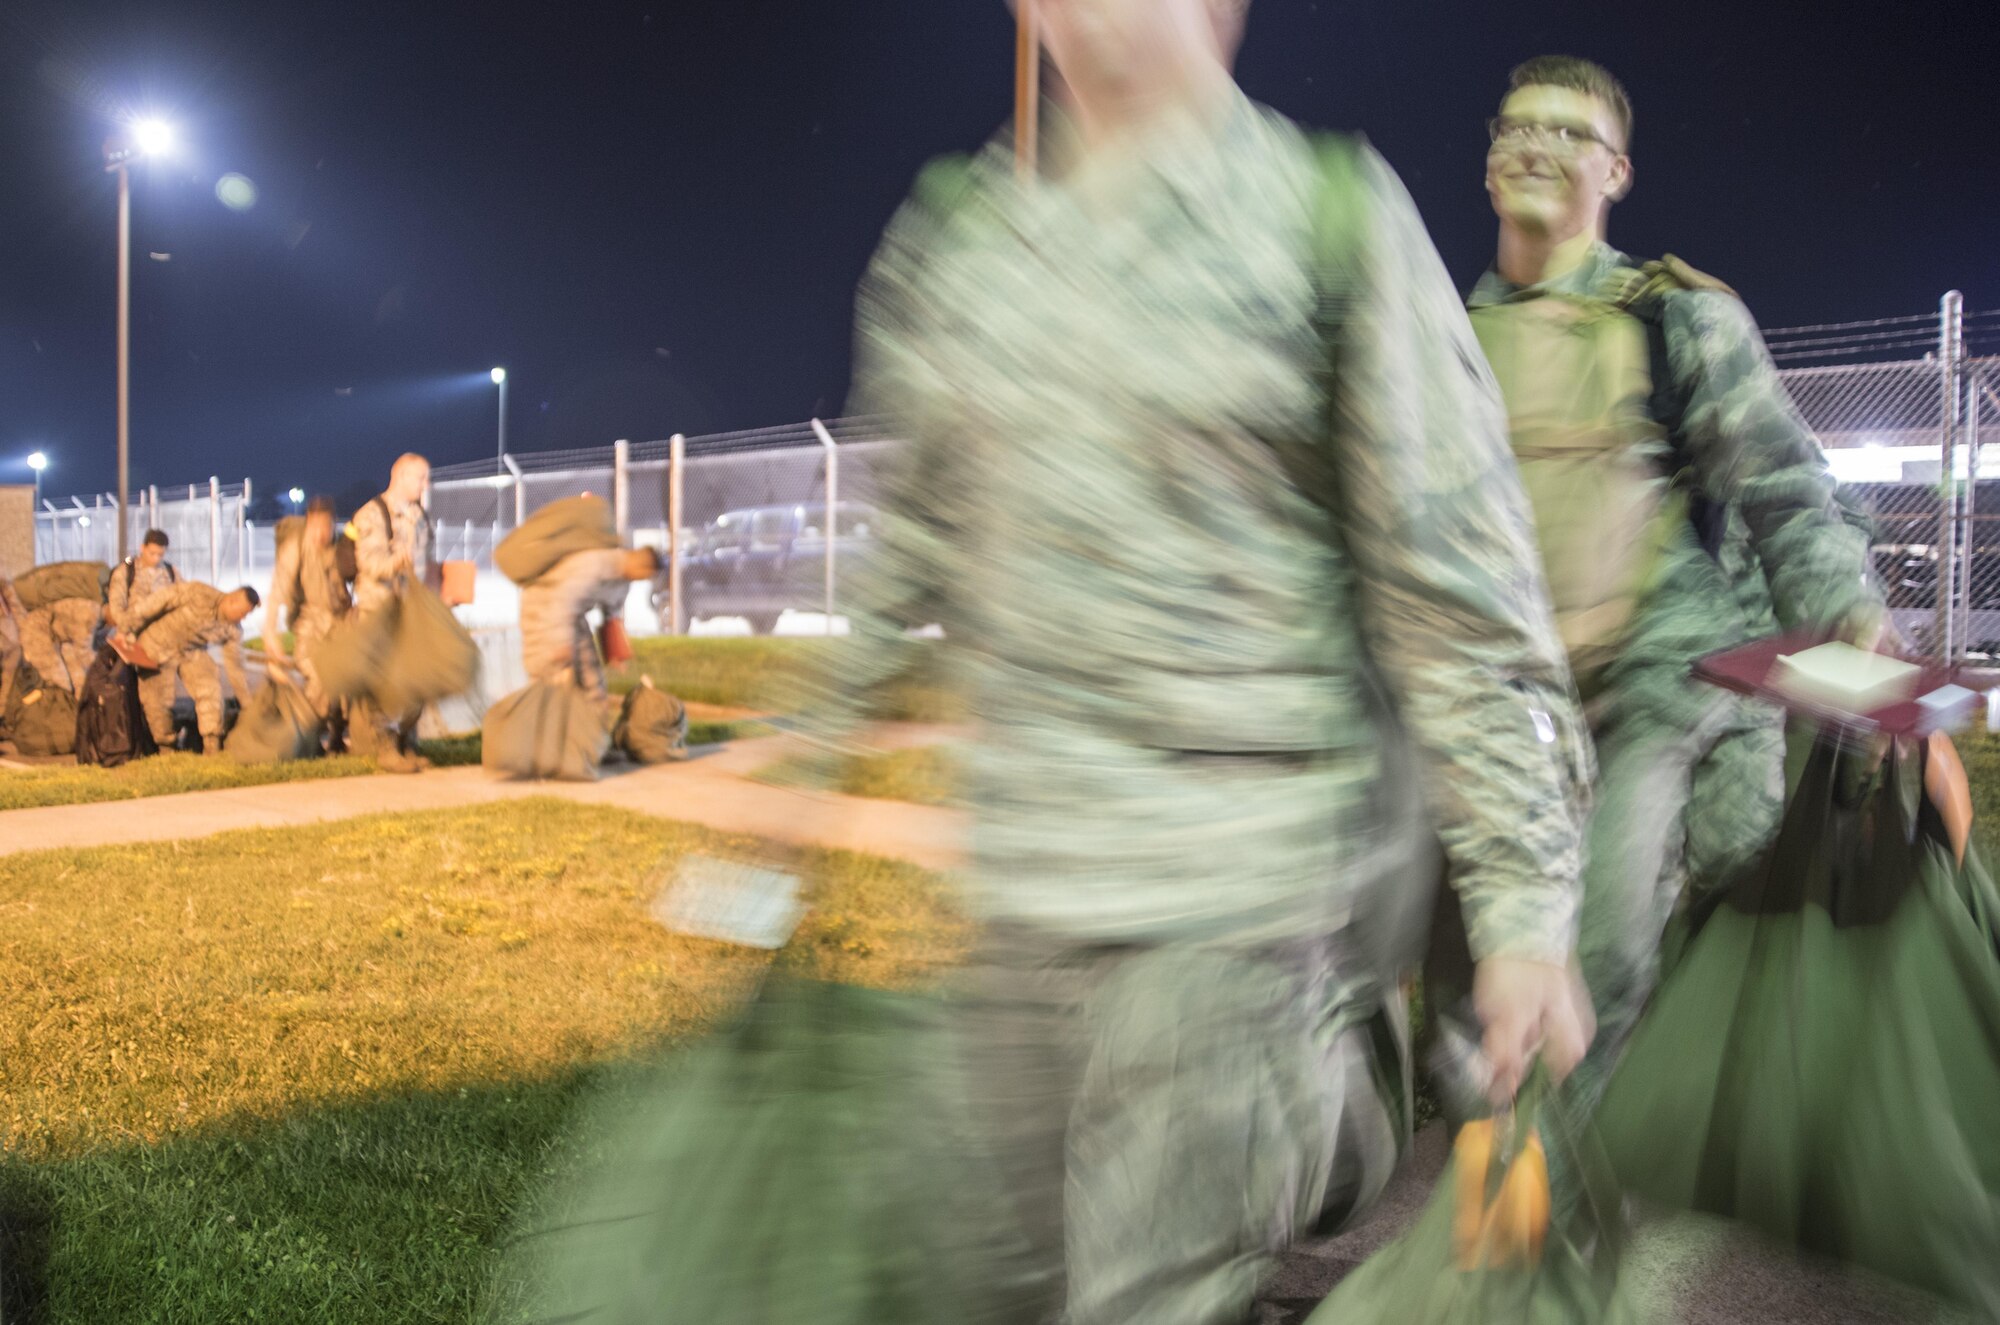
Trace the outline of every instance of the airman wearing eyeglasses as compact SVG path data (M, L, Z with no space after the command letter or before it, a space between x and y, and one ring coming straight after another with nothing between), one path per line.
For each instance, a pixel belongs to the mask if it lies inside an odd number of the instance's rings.
M1866 583L1867 531L1847 518L1817 442L1789 400L1749 312L1731 289L1673 257L1642 263L1605 242L1610 211L1634 186L1631 100L1614 77L1590 61L1551 55L1517 67L1489 133L1485 183L1499 221L1498 257L1469 297L1469 314L1503 396L1561 634L1597 748L1599 770L1588 837L1579 953L1598 1019L1598 1037L1571 1084L1585 1110L1593 1105L1657 979L1662 935L1684 891L1690 861L1723 872L1752 860L1775 828L1783 780L1775 717L1690 679L1693 661L1751 637L1746 603L1766 602L1779 625L1873 643L1883 617L1878 593Z

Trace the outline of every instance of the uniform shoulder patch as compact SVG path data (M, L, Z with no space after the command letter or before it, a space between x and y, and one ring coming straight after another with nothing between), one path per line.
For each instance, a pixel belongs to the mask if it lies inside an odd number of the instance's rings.
M1734 289L1724 282L1694 268L1683 260L1668 253L1656 264L1659 272L1681 289L1717 292L1739 298Z
M968 154L957 153L939 156L927 162L918 173L911 194L912 199L934 218L946 218L960 206L973 187L973 160Z

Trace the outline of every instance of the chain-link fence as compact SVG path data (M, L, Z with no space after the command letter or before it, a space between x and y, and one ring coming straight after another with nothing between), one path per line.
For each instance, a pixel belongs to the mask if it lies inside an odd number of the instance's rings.
M169 535L172 559L185 575L220 584L246 583L255 560L253 531L248 512L253 488L249 480L228 485L213 479L198 485L150 488L132 494L127 516L127 552L136 553L147 530L157 528ZM72 496L65 507L48 501L36 517L36 563L67 560L115 562L118 551L117 507L114 494L93 494L89 500Z
M841 577L867 550L878 529L876 471L894 444L878 419L845 419L710 436L517 455L434 469L430 502L438 559L472 561L481 571L469 625L510 626L519 607L515 588L491 569L493 548L528 515L555 499L589 492L613 502L622 533L634 544L658 548L671 565L657 585L636 587L627 612L633 631L832 633L841 631ZM1901 632L1929 654L2000 657L2000 472L1981 455L1982 436L2000 437L2000 311L1964 314L1949 295L1941 313L1772 331L1769 336L1785 384L1825 449L1849 499L1874 519L1874 564ZM147 526L167 529L182 573L224 584L266 582L272 558L272 529L248 519L250 484L211 484L136 493L128 531L133 548ZM112 560L116 549L115 502L100 496L46 503L37 524L37 559Z

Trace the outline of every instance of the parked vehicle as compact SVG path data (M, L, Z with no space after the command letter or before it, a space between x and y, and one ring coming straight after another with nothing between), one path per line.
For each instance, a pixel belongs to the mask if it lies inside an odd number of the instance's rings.
M745 508L723 513L697 533L684 531L681 555L684 608L688 620L736 616L746 618L754 634L770 634L785 610L823 611L828 546L824 503ZM879 512L864 503L837 503L832 544L837 574L842 559L864 553L879 522ZM654 607L664 618L671 608L663 581L654 594Z

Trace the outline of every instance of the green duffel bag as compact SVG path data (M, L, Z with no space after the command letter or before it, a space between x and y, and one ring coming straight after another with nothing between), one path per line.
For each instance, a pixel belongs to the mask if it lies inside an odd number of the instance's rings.
M523 522L499 544L495 552L495 566L517 585L528 585L549 572L561 559L578 551L610 549L620 544L611 507L602 499L591 495L560 499L541 508Z
M18 666L9 698L6 719L7 736L21 756L49 757L72 755L76 748L77 704L75 696L61 686L46 683L32 664L22 661Z
M1633 1193L1669 1208L1726 1216L1786 1245L1837 1258L1955 1301L1983 1321L2000 1320L2000 1138L1993 1123L2000 1095L2000 891L1973 845L1958 859L1950 827L1927 791L1927 747L1893 752L1882 764L1824 731L1809 754L1764 861L1714 901L1642 1020L1602 1102L1598 1122L1619 1177Z
M639 684L625 698L612 732L612 745L637 763L649 765L685 757L688 719L685 705L677 698L657 688L650 677L642 677Z
M110 567L101 562L83 561L65 561L34 567L13 582L25 610L35 611L56 602L69 599L93 600L101 604L106 601Z
M313 656L323 687L334 697L372 702L386 713L397 714L468 691L477 679L480 655L477 644L435 592L414 584L382 609L342 624L322 642Z
M372 687L372 697L387 714L404 713L425 704L462 694L471 689L478 677L480 658L479 646L438 595L425 586L411 584L400 595L391 618L389 642L381 670Z
M225 743L225 752L238 764L269 764L314 757L320 753L323 723L301 690L288 682L267 680L244 706Z
M500 700L487 711L482 728L482 764L486 768L512 778L594 781L610 740L596 704L578 688L566 683L536 682Z
M780 972L736 1024L650 1065L615 1076L579 1109L564 1151L578 1159L529 1201L499 1257L480 1320L486 1325L563 1321L673 1325L995 1325L1029 1318L1007 1273L1018 1253L1001 1193L976 1179L965 1162L966 1110L949 1068L956 1051L942 998L824 983Z
M392 641L396 608L392 604L383 610L364 617L352 616L334 628L315 650L313 660L323 689L336 699L360 700L369 698L386 667Z
M1525 1247L1519 1235L1536 1220L1502 1192L1518 1183L1540 1187L1541 1215L1547 1218L1547 1176L1532 1171L1543 1162L1523 1139L1507 1146L1498 1127L1485 1154L1487 1171L1462 1182L1459 1165L1482 1154L1480 1147L1457 1147L1418 1223L1351 1272L1308 1318L1306 1325L1636 1325L1653 1320L1623 1263L1627 1236L1615 1177L1592 1130L1572 1117L1539 1065L1531 1073L1512 1111L1513 1138L1531 1137L1581 1179L1575 1210L1557 1216ZM1515 1173L1516 1164L1529 1164L1529 1173Z

